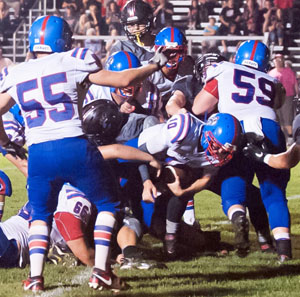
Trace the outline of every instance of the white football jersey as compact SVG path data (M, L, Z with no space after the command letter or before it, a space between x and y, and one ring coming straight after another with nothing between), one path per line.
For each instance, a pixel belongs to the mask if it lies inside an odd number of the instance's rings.
M81 220L83 224L87 225L90 219L92 210L92 205L86 197L81 191L67 183L63 185L63 186L59 194L57 208L54 215L59 212L67 212L71 214L75 217ZM55 220L53 220L52 228L50 236L51 245L58 242L62 243L64 240L62 236L58 230L56 226Z
M0 83L0 92L8 92L11 96L19 105L25 122L25 131L27 144L39 143L52 140L61 139L67 137L75 137L83 134L78 109L78 103L82 104L87 86L83 83L89 73L97 71L101 69L97 58L90 50L82 48L76 48L69 51L60 53L54 53L41 58L31 60L19 64L11 69L6 77L4 77Z
M218 161L211 157L206 156L204 152L199 150L200 148L200 140L202 127L204 123L195 117L188 113L184 114L173 115L166 123L156 125L146 129L139 135L138 146L145 144L150 154L158 154L164 152L168 163L171 165L184 164L192 168L198 168L218 163ZM169 161L167 157L171 158Z
M3 124L5 131L8 136L10 140L21 146L23 146L25 142L24 126L19 123L14 116L10 111L9 111L2 115Z
M22 217L18 215L16 215L11 217L7 220L1 223L0 222L0 227L8 239L8 240L15 239L19 244L20 248L20 252L19 267L24 268L28 263L29 265L29 254L28 241L29 223L27 220Z
M241 65L228 62L222 62L213 65L207 69L207 82L213 79L217 80L218 96L218 111L224 113L230 113L244 123L245 132L255 132L262 135L260 124L260 118L266 118L276 121L276 114L272 107L274 102L275 95L274 84L277 80L263 72Z

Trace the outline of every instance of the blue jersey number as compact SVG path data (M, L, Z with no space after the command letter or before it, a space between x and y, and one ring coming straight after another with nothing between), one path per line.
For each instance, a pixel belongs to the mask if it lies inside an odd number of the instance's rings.
M41 78L41 82L44 98L47 103L53 106L62 103L63 107L59 111L57 107L49 111L49 116L54 122L58 122L62 121L69 120L74 116L74 108L71 99L68 95L63 92L53 94L51 88L53 85L61 83L67 83L66 74L67 73L63 72L46 76ZM29 128L38 127L43 125L46 119L47 114L44 108L40 102L33 98L29 101L27 98L25 102L24 97L25 93L33 90L38 89L38 83L37 78L29 81L24 82L17 85L17 95L22 108L26 112L30 112L35 111L37 116L32 116L30 115L25 118Z
M238 88L246 90L246 95L240 95L240 93L232 93L232 99L237 103L241 103L248 104L255 99L259 104L268 106L273 108L275 94L275 90L273 82L263 77L256 78L255 74L239 69L235 69L234 78L234 83ZM264 96L256 96L255 93L256 89L255 85L258 86ZM256 82L254 86L252 83L242 81L243 78L248 78L254 82Z

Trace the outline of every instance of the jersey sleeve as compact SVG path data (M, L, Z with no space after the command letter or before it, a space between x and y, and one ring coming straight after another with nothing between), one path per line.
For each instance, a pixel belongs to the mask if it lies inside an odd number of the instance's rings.
M64 63L71 63L76 66L75 67L77 72L76 80L78 83L82 83L85 79L87 75L91 73L96 72L102 69L102 66L100 61L98 57L90 50L86 48L75 48L66 53L67 58Z

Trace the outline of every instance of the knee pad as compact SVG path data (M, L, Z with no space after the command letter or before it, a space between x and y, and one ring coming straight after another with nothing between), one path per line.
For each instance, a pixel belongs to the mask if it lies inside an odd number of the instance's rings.
M133 217L126 216L123 221L125 225L135 232L138 239L141 239L142 235L143 235L141 223L135 218Z

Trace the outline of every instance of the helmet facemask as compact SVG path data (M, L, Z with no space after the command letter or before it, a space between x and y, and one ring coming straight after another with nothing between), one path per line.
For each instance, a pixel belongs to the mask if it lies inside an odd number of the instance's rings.
M216 167L220 167L228 163L233 157L233 153L237 150L237 146L229 143L226 143L223 145L217 140L211 131L206 131L205 133L204 131L204 136L208 145L206 149L205 150L205 154L207 159L210 163ZM214 163L214 160L219 161L216 163Z
M141 40L145 34L149 32L151 27L151 23L148 21L147 23L141 22L129 22L125 25L124 29L129 39L137 42L140 46L144 46L144 44ZM133 32L131 31L134 31L134 27L137 25L139 26L144 25L144 26L145 27L140 30Z

